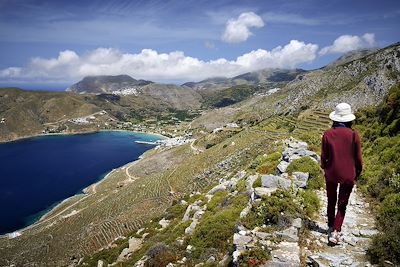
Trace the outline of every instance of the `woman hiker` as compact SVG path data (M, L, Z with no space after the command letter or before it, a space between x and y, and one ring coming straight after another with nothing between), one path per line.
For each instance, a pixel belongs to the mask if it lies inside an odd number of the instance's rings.
M352 113L350 105L346 103L340 103L335 107L335 111L331 112L329 117L333 122L332 128L325 131L322 138L321 161L321 166L325 173L326 186L328 202L327 208L328 224L328 239L331 244L339 244L341 233L341 229L350 195L357 178L362 170L362 157L360 137L359 134L351 129L352 122L356 116ZM337 204L337 214L334 213ZM339 196L337 193L339 184Z

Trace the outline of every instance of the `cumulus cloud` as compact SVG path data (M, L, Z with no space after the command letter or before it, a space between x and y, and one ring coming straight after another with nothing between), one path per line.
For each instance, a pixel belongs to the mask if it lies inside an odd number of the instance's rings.
M262 18L253 12L245 12L240 15L237 19L231 19L226 23L226 27L224 32L222 36L222 40L229 43L236 43L246 41L252 34L249 28L254 27L259 28L264 26L264 22L263 22Z
M364 48L370 48L375 46L376 45L375 40L375 35L372 33L365 33L365 34L360 37L361 36L353 35L343 35L339 37L334 41L332 45L322 48L319 53L321 55L337 53L345 53L350 51L359 49Z
M283 46L279 46L271 50L258 49L242 55L233 60L222 58L206 61L185 55L182 51L175 51L168 53L160 53L151 49L144 49L139 53L124 53L118 49L108 48L99 48L82 55L70 50L62 51L56 58L34 58L24 67L11 67L0 71L0 81L49 82L74 82L87 75L110 75L127 74L135 78L166 82L171 81L189 81L205 79L209 77L220 76L230 77L247 72L265 68L294 68L300 64L313 61L316 57L318 49L318 45L295 40Z

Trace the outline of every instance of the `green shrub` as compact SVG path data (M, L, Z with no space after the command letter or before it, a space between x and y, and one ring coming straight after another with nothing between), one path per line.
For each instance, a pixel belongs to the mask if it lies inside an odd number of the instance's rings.
M367 254L370 258L372 264L378 264L384 267L384 261L388 260L394 264L394 266L400 266L400 224L398 224L393 226L390 230L379 234L373 237L372 243L370 247L367 252Z
M194 248L193 256L197 258L204 254L208 248L214 248L220 251L226 251L230 245L232 237L235 231L235 226L237 222L241 209L235 208L228 208L219 211L213 215L211 212L207 212L200 223L196 228L189 242Z
M299 139L304 141L305 143L306 141L309 146L309 149L315 152L320 153L321 141L321 139L319 135L312 133L302 133L299 135Z
M208 203L207 206L207 210L212 211L214 211L216 207L223 205L223 202L227 200L228 192L226 191L222 191L214 194L214 195Z
M400 223L400 193L396 193L398 194L391 194L387 196L381 204L377 218L379 222L379 227L383 230L387 230L391 229L394 225L399 225Z
M307 188L312 189L318 189L325 186L325 183L323 177L322 172L318 164L313 160L309 157L303 157L295 160L290 163L286 171L290 174L297 171L302 172L308 172L309 174L309 179L307 184Z
M236 190L239 192L244 192L246 189L246 179L244 178L239 181L238 182L236 186Z
M395 266L400 265L400 163L400 139L399 130L400 108L400 84L396 84L390 90L384 102L378 107L372 107L361 110L357 113L357 119L354 126L360 133L362 137L362 141L364 161L364 167L363 172L358 181L360 188L371 196L376 200L379 207L377 217L377 226L381 232L373 238L372 244L368 251L371 261L378 264L383 265L385 260L391 261Z
M320 208L320 203L319 199L317 195L314 191L310 190L299 190L298 194L302 208L306 216L307 216L311 218L314 214L318 212Z
M288 190L280 190L280 189L272 193L270 197L263 198L261 202L255 203L252 208L248 215L242 220L242 224L250 229L254 228L256 226L267 225L271 225L276 226L281 228L286 227L291 224L291 220L298 217L302 217L302 210L299 201L294 193Z
M269 250L264 249L257 247L256 247L249 250L247 250L239 256L238 260L239 266L248 267L252 267L264 265L267 261L271 259L271 255L269 251Z
M167 246L163 244L158 244L150 248L146 254L148 258L144 265L146 267L153 267L166 266L168 263L173 262L177 259L175 252L170 248Z
M262 174L271 174L275 173L277 166L278 165L281 158L281 153L279 152L274 152L274 153L267 155L265 158L259 165L256 169L257 171L258 172Z
M168 208L166 212L167 214L165 217L165 219L169 220L177 218L183 216L188 206L188 204L183 205L181 204L176 204Z

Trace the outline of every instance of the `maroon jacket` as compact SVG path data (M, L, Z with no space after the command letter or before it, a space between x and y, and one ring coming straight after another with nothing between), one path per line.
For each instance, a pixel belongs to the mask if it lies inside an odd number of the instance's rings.
M325 177L327 181L348 184L354 184L356 177L356 169L361 172L363 163L360 138L359 134L355 131L355 141L354 150L352 145L353 135L353 129L342 127L337 128L332 128L324 132L322 139L321 160L321 166L325 172Z

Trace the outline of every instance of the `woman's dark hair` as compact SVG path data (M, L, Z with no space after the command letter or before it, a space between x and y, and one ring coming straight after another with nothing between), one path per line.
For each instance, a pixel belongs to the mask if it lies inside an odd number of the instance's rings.
M332 127L335 128L340 127L344 127L351 128L352 126L352 121L346 122L341 122L333 121L333 123Z

